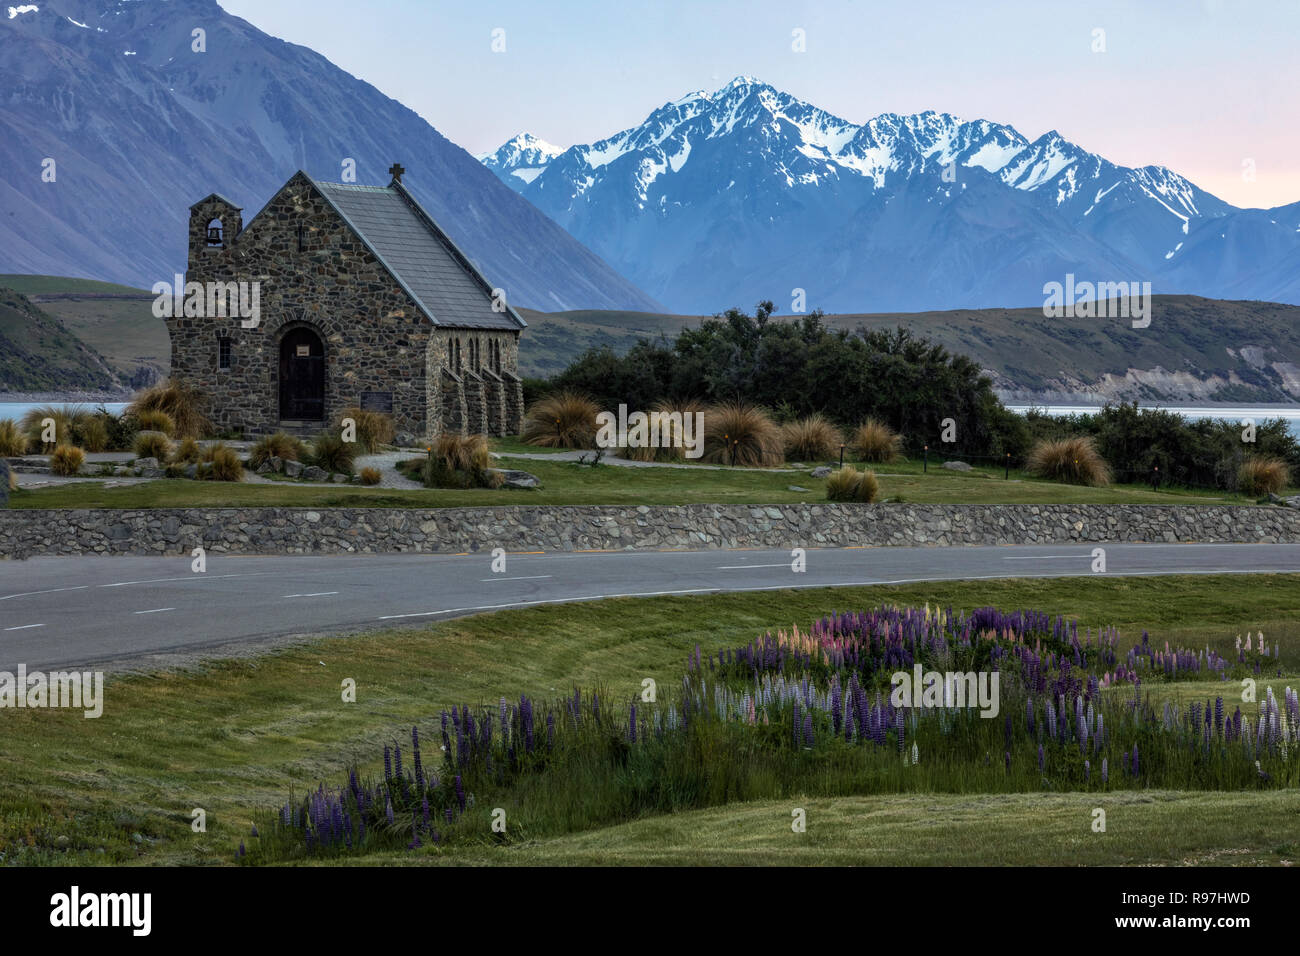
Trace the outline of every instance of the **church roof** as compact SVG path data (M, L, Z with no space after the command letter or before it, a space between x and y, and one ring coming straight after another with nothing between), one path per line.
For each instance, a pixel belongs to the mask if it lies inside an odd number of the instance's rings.
M446 327L519 330L527 325L507 304L505 311L493 311L492 286L403 186L396 182L386 187L315 182L315 186L421 308L433 324Z

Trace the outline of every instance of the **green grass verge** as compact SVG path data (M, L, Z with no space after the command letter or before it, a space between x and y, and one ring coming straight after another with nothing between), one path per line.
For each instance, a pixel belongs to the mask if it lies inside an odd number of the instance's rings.
M640 599L542 606L351 637L327 638L252 659L215 661L186 672L108 677L104 715L95 721L64 711L6 710L0 744L0 862L28 864L121 863L225 863L256 813L325 780L335 784L355 761L369 772L383 743L400 739L416 721L426 727L443 706L526 693L550 697L580 684L630 696L650 676L666 687L679 680L684 660L697 641L705 652L739 644L768 629L806 623L827 612L887 602L1044 609L1078 616L1082 626L1116 625L1135 642L1145 627L1156 640L1228 651L1243 628L1259 629L1283 647L1282 667L1291 676L1300 671L1300 624L1294 610L1300 575L1012 580ZM1176 852L1185 834L1220 805L1213 794L1198 794L1150 823ZM586 860L597 834L576 834L555 842L555 862ZM1239 828L1187 848L1194 855L1237 845L1255 832L1244 813ZM1176 684L1175 692L1201 698L1223 692L1223 683ZM1097 862L1129 862L1134 849L1114 840ZM956 798L890 797L923 812ZM735 806L701 811L701 822L762 809ZM460 863L501 859L485 848L453 852ZM651 821L631 822L612 846L629 846ZM996 798L1009 827L1024 823L1013 799ZM1274 827L1250 851L1268 859L1279 841ZM357 703L342 704L339 683L348 676L357 682ZM1000 862L1000 848L981 838L982 853L969 862ZM512 850L521 862L544 862L545 847ZM191 831L192 809L207 810L207 833ZM678 834L703 846L719 837L695 833L685 824ZM1163 838L1152 836L1146 848L1155 853Z

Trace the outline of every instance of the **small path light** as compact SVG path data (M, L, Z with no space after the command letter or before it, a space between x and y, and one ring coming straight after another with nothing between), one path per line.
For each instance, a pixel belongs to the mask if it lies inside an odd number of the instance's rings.
M928 444L923 447L923 473L928 473Z
M844 465L844 455L845 443L840 443L839 447L840 449L839 466L841 470Z

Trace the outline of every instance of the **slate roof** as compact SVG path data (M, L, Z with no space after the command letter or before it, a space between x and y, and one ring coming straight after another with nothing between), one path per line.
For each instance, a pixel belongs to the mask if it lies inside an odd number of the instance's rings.
M316 182L312 179L314 185L411 296L434 325L442 327L519 330L527 325L508 305L503 313L492 311L492 286L399 182L386 187Z

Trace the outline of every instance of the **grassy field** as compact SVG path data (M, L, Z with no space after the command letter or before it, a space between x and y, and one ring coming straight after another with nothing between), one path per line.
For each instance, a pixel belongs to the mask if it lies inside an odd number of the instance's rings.
M530 471L542 481L536 489L385 489L277 482L272 484L242 484L165 480L109 488L98 482L81 482L16 492L10 503L13 508L139 508L268 506L279 507L403 507L418 508L514 505L654 505L706 503L773 504L825 501L825 479L812 478L808 471L756 471L704 468L629 468L603 464L593 467L572 462L509 458L507 452L500 465ZM1001 470L947 471L932 461L926 475L916 461L879 467L881 499L919 503L1018 504L1253 504L1253 500L1232 494L1169 488L1153 492L1147 485L1117 485L1107 488L1088 488L1032 479L1013 470L1006 481ZM791 485L809 490L789 491Z
M0 746L0 851L3 863L227 863L257 814L324 781L336 783L353 763L372 773L378 749L454 703L495 700L498 695L559 695L580 684L630 696L648 676L669 687L697 642L706 653L747 641L770 628L806 623L828 611L891 603L1042 608L1079 616L1081 626L1117 625L1134 642L1145 627L1155 640L1231 651L1235 635L1249 626L1282 643L1281 667L1290 675L1300 674L1300 624L1294 604L1300 575L1021 580L621 600L515 610L403 629L324 639L251 659L214 661L185 672L109 677L103 717L89 721L65 711L8 710ZM923 795L736 803L666 818L627 820L613 827L510 848L466 846L437 855L371 855L366 862L563 863L602 862L885 862L925 862L1056 863L1067 849L1085 863L1288 862L1296 860L1296 802L1276 793L1136 793L1104 798L1112 812L1109 836L1091 834L1087 815L1099 796L1017 794L986 798ZM810 829L797 847L789 830L790 807L807 805ZM1199 698L1224 693L1224 683L1176 684L1175 692ZM340 680L357 681L357 703L340 703ZM207 833L190 830L192 809L207 811ZM1293 677L1268 680L1279 691Z

